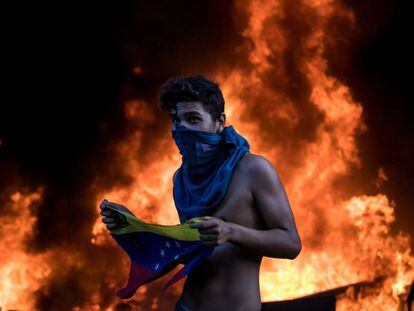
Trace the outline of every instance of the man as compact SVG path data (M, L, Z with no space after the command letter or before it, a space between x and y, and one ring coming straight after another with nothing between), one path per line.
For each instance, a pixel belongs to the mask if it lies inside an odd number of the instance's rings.
M214 246L214 251L211 256L200 264L186 279L181 297L176 306L176 310L261 310L261 303L259 285L259 270L262 257L295 259L301 251L301 242L284 188L272 164L262 156L250 153L247 141L230 126L225 126L224 100L221 91L215 82L200 76L172 78L164 84L159 99L160 107L169 113L172 123L171 133L183 157L183 163L173 176L174 190L173 194L181 223L193 216L211 215L209 220L189 225L199 230L201 239L205 245ZM122 224L122 220L103 208L101 214L108 217L102 220L110 230ZM107 204L126 210L124 206L107 201Z

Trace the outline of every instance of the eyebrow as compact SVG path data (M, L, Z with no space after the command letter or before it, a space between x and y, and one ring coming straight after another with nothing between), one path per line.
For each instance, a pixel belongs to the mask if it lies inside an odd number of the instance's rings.
M190 112L186 112L185 111L184 116L195 115L200 116L201 118L201 114L199 112L195 111L188 111ZM172 117L173 117L177 115L176 113L171 113L169 114L171 118Z

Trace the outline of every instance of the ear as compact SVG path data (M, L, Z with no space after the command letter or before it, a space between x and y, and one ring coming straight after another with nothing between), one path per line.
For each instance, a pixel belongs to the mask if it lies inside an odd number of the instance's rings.
M218 122L218 131L219 133L222 132L225 126L226 118L226 116L224 112L222 112L220 117L218 121L215 122Z

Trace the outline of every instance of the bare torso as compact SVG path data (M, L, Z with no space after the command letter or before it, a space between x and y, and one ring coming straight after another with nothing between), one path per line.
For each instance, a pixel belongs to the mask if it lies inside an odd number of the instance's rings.
M244 310L255 311L261 309L261 303L259 287L259 270L262 257L252 253L230 242L215 247L213 254L193 271L187 278L183 290L181 301L190 309L199 311L208 310ZM247 152L237 166L225 197L220 205L211 216L215 217L247 227L257 229L265 229L265 225L255 205L250 189L251 176L247 176L245 167L250 158L256 156Z

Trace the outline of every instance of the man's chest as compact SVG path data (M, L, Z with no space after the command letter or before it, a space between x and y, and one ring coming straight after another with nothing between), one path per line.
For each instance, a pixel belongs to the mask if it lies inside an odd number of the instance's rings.
M263 222L260 213L255 204L254 197L251 191L251 176L247 176L245 171L243 168L243 163L240 163L233 176L228 189L224 198L215 211L211 216L217 217L229 222L236 223L247 227L259 229L263 227Z

